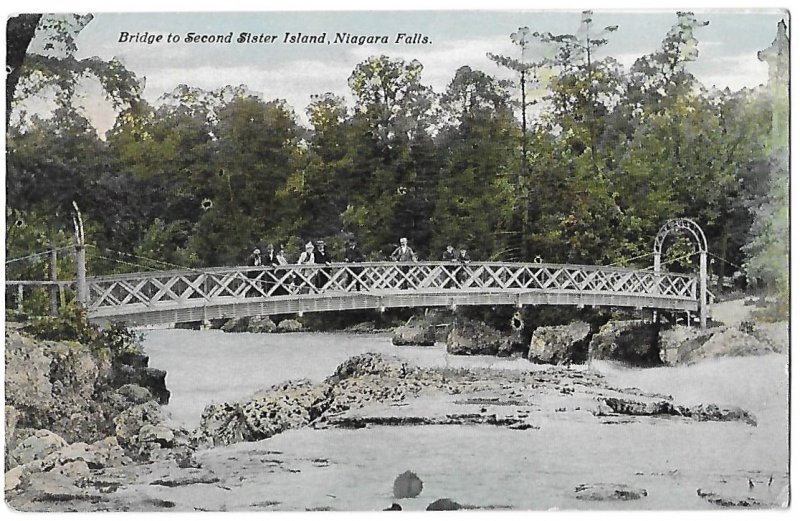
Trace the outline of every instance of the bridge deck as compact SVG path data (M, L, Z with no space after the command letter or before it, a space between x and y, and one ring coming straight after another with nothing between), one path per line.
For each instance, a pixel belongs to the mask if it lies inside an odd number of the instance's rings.
M93 278L89 280L89 317L96 321L122 321L134 325L195 321L246 316L357 309L486 305L574 305L646 308L680 311L694 311L698 309L696 276L609 267L542 264L477 262L466 264L434 262L406 263L371 263L262 267L215 268L200 270L137 273Z

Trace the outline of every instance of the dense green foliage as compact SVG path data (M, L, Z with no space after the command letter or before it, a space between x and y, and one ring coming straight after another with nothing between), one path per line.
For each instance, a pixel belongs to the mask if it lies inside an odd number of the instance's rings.
M138 343L139 339L135 333L121 324L113 324L105 328L101 329L89 323L87 319L86 311L78 307L73 306L61 307L57 316L35 318L26 324L22 331L40 340L76 342L88 347L100 355L110 354L116 356L139 351Z
M447 243L470 250L473 259L531 259L536 255L548 262L649 265L653 238L667 218L690 217L705 229L715 259L714 275L729 276L753 256L751 278L774 279L767 252L786 243L785 169L769 160L768 140L772 118L770 99L762 90L708 91L685 68L697 55L697 41L705 24L690 13L681 13L659 49L637 60L628 71L612 57L598 58L616 27L594 30L589 12L583 14L582 32L575 35L525 34L552 49L550 60L525 67L545 94L534 99L531 88L524 108L535 105L522 128L519 96L527 84L501 82L486 72L461 66L444 93L438 95L421 82L422 63L376 55L356 65L349 79L355 106L330 93L317 96L306 110L310 129L284 101L263 101L242 86L211 92L183 85L164 95L156 109L135 96L126 98L113 129L102 140L86 120L66 104L49 120L34 119L8 128L7 255L11 257L69 243L71 201L78 202L87 224L89 271L94 274L152 268L241 264L253 246L284 244L290 261L296 260L304 241L326 238L335 260L348 239L355 239L368 258L385 258L403 235L423 259L438 259ZM42 278L46 258L36 262L8 264L8 278ZM773 222L751 227L755 216L777 206ZM114 69L125 89L131 90L130 77ZM495 57L500 65L515 67L511 58ZM689 269L686 264L668 264L671 269Z

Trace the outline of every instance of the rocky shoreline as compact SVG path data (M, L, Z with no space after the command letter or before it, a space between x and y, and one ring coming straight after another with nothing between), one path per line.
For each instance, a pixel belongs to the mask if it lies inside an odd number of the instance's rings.
M504 370L481 368L416 367L396 357L371 353L351 357L323 381L294 380L271 386L242 401L207 405L198 428L191 432L173 422L160 407L169 400L164 371L148 367L148 357L140 350L130 349L120 353L99 352L79 343L34 340L13 327L6 328L6 468L5 489L7 504L21 511L104 511L185 509L188 505L172 500L137 496L144 486L178 490L199 485L229 488L233 477L206 467L196 455L240 443L267 440L287 432L302 430L356 430L387 427L454 426L482 426L513 431L539 430L543 413L556 413L579 423L619 424L649 422L732 422L744 429L759 428L757 415L734 404L678 403L672 396L612 386L602 374L584 367L572 369L569 364L584 359L604 359L642 338L631 331L652 335L648 323L618 323L596 330L581 322L535 330L527 354L520 350L519 336L504 339L484 325L463 322L452 327L446 338L448 353L476 352L463 346L482 338L492 354L523 356L536 363L547 361L554 365L532 365L530 370ZM717 356L762 354L780 351L780 336L746 322L705 331L673 329L656 334L657 353L678 365ZM576 484L575 497L582 500L635 500L648 495L625 484ZM706 488L696 494L715 506L765 506L764 501L746 497L730 497ZM275 509L276 504L252 504L253 508ZM428 323L426 335L437 334Z

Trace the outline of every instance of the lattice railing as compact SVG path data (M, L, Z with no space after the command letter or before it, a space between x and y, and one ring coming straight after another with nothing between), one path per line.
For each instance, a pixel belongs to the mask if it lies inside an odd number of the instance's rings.
M550 292L634 295L642 295L689 300L697 300L697 277L687 275L607 267L543 264L474 262L467 264L432 262L405 263L373 262L369 263L335 263L328 265L291 265L275 267L252 267L212 268L193 271L172 271L139 273L89 278L89 310L131 306L152 308L167 304L180 305L222 304L292 296L322 296L326 293L447 292L518 292L542 290Z

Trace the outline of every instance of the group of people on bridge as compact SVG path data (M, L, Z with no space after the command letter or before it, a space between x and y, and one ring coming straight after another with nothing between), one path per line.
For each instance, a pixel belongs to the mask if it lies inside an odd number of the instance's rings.
M308 292L324 288L330 279L330 264L335 261L326 249L325 240L308 241L294 264L301 265L312 265L316 267L300 271L289 284L292 290L296 289L300 292ZM452 245L448 245L442 254L441 261L453 265L443 268L448 275L443 282L444 287L451 288L467 279L466 271L458 269L459 265L467 265L471 259L465 247L457 251ZM246 259L246 266L278 268L290 264L283 245L276 250L273 244L267 244L264 254L257 246ZM389 256L390 260L400 263L418 262L418 256L408 244L408 239L404 237L399 239L399 244ZM355 241L349 241L344 251L343 262L352 263L361 263L367 259L358 247ZM363 284L359 277L363 269L359 267L352 267L347 272L346 286L360 292ZM408 289L408 281L403 277L398 283L398 289ZM248 275L252 280L258 278L260 271L251 271ZM400 266L400 271L404 274L408 273L409 265ZM287 294L286 289L273 291L273 294ZM273 285L265 282L269 286Z

